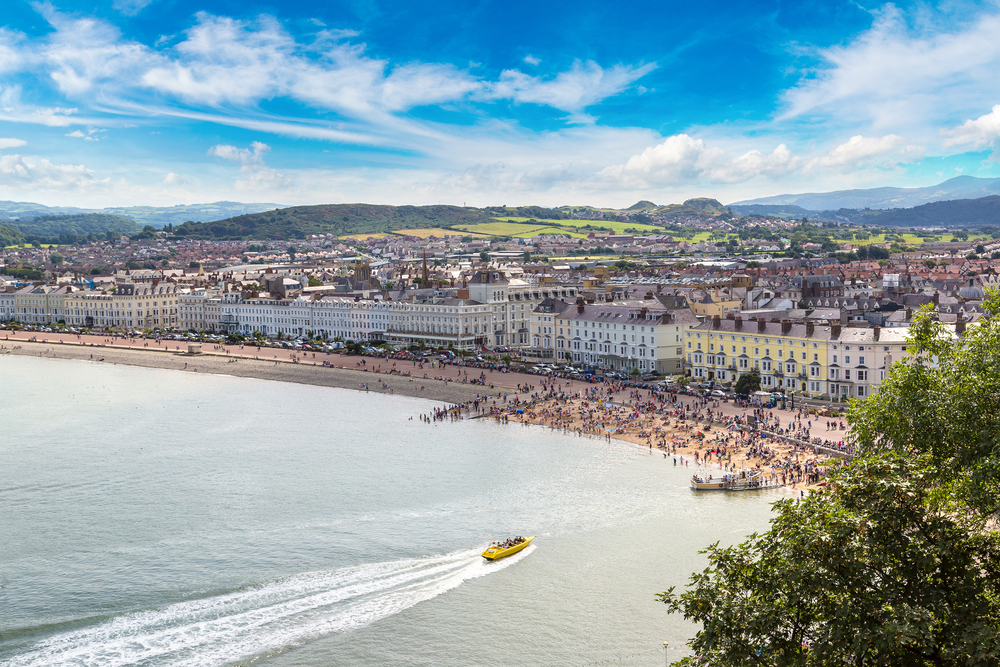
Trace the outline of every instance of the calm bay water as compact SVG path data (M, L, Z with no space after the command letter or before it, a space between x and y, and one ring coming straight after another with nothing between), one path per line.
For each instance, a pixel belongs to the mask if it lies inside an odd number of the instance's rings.
M690 472L640 448L478 420L429 425L412 418L434 405L418 399L219 376L10 356L0 357L0 381L4 391L0 445L0 665L264 665L275 666L488 665L662 665L664 640L679 648L694 630L652 598L706 563L696 551L717 540L731 544L766 526L775 492L729 495L695 494L686 487ZM517 534L537 536L533 545L515 557L490 565L477 556L490 541Z

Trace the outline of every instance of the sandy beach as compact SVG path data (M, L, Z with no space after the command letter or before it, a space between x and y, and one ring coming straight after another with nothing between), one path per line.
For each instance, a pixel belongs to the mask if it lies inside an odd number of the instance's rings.
M194 373L209 373L384 393L395 393L448 403L464 403L490 391L489 387L418 377L404 377L400 375L346 367L355 363L355 358L330 355L336 366L323 366L321 361L305 360L296 363L283 356L278 360L253 359L253 355L213 354L188 355L181 351L159 348L135 349L116 344L99 345L63 343L48 341L33 342L25 340L0 338L1 352L19 355L168 369Z
M204 346L202 354L188 355L182 346L171 341L128 340L86 336L71 340L55 335L30 332L2 332L0 354L7 354L168 369L192 373L207 373L419 397L445 404L425 418L493 418L504 423L542 426L581 436L623 441L658 452L697 473L747 467L758 468L774 482L800 487L815 486L822 479L808 474L827 465L831 457L759 434L739 423L747 420L748 408L681 395L664 401L645 390L561 380L547 380L542 376L490 371L426 362L422 367L408 361L239 346ZM775 426L793 424L798 434L843 440L845 431L822 431L819 424L790 411L769 410L762 414ZM482 378L484 385L468 382Z

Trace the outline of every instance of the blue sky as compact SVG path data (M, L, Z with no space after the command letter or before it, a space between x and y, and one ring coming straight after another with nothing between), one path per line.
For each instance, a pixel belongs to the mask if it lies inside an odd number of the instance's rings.
M253 1L129 0L51 1L5 0L0 29L0 199L83 206L195 203L223 199L301 204L332 202L514 204L626 206L642 198L665 204L696 196L713 196L725 202L769 194L889 185L923 187L957 175L1000 176L1000 9L996 3L730 2L571 3L406 1L261 3Z

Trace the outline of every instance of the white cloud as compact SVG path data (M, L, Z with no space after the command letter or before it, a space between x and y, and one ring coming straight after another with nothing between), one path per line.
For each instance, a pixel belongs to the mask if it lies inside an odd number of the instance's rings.
M59 191L88 189L107 183L96 179L89 170L82 165L54 164L48 160L12 154L0 156L0 185L24 187L37 191L55 190Z
M801 166L802 159L791 152L784 143L779 145L769 155L754 149L730 158L722 148L707 145L704 140L694 138L686 134L679 134L668 137L660 144L646 148L642 153L631 156L625 164L605 168L598 175L598 180L608 181L626 187L659 187L699 182L734 183L744 182L760 176L775 178L787 174Z
M530 65L536 66L542 63L540 59L529 54L523 58L524 62Z
M996 148L1000 137L1000 105L995 105L991 112L974 119L968 119L959 126L943 132L945 138L943 142L944 147L961 146L970 146L977 149L985 147L991 147ZM997 153L995 150L989 158L993 161L997 161Z
M544 105L571 113L571 119L578 121L592 120L582 113L585 108L622 92L635 81L654 69L656 65L652 63L636 67L620 65L605 69L593 61L575 61L570 70L558 74L552 79L528 75L516 70L507 70L501 73L499 81L490 86L489 97L500 99L511 99L518 103L530 103Z
M0 27L0 73L13 72L18 70L24 65L23 44L22 44L24 37L21 33L16 32L4 27Z
M236 189L243 192L270 191L279 191L292 185L292 181L288 176L281 172L268 167L264 163L264 155L271 150L269 146L261 142L254 141L249 149L243 149L230 145L215 145L209 149L207 154L227 160L240 163L240 176L235 183Z
M653 185L695 181L701 174L711 169L712 165L722 157L721 149L708 147L703 140L693 138L686 134L669 136L660 144L646 148L642 153L632 156L625 164L606 168L598 175L631 186L648 187Z
M709 174L712 179L724 183L735 183L747 181L758 176L765 176L775 178L783 176L795 170L801 165L802 159L791 152L785 144L779 144L772 153L766 154L756 150L751 150L740 156L731 159L720 166L712 169Z
M901 136L890 134L882 137L865 137L861 135L852 136L846 143L837 146L821 157L815 158L809 163L808 168L827 167L846 173L865 166L893 167L900 162L913 161L921 158L923 154L922 147L911 144Z
M876 19L871 28L849 43L815 50L814 54L820 63L817 69L805 72L802 81L783 94L785 107L779 119L787 120L799 117L822 116L839 125L866 123L876 130L904 132L912 136L935 136L940 126L970 115L972 110L982 108L984 99L1000 100L1000 79L995 75L1000 67L1000 16L992 9L981 10L972 20L959 21L939 8L927 17L921 15L927 8L919 8L909 15L888 3L875 13Z
M179 175L173 172L170 172L163 178L162 183L165 185L175 186L176 185L183 185L187 183L185 179Z
M26 145L27 142L23 140L14 138L0 138L0 150L19 147Z
M113 4L113 8L118 11L127 16L133 16L139 13L140 11L153 2L153 0L114 0Z
M221 158L230 161L239 162L244 165L259 165L263 164L263 155L270 150L270 146L261 142L253 141L250 149L241 149L231 145L216 145L211 147L208 152L209 155Z
M81 138L86 141L94 142L99 141L99 136L94 136L106 132L106 129L95 128L91 127L85 132L81 130L76 130L65 135L66 137Z

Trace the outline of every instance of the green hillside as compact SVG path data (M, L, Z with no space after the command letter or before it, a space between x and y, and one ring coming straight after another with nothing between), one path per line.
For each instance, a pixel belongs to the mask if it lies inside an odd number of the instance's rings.
M103 214L80 214L76 215L47 215L24 219L4 221L6 225L21 232L26 236L45 238L55 238L71 236L85 237L91 234L103 234L107 232L130 235L139 233L142 229L135 221L119 216Z
M6 226L0 226L0 248L15 245L22 245L25 241L24 234L17 230Z
M174 234L181 237L201 239L266 240L302 239L314 234L333 234L338 236L366 233L390 233L396 230L438 227L449 228L459 224L466 225L489 222L494 219L484 210L445 205L427 206L398 206L359 204L328 205L293 207L262 213L243 215L213 222L187 222L174 228Z
M934 202L907 209L893 209L877 213L871 217L871 222L879 225L897 227L939 227L950 228L965 227L994 226L1000 223L1000 196L992 195L981 198Z
M242 215L266 212L282 208L281 204L265 203L246 203L226 201L189 205L178 205L171 207L134 206L130 207L109 207L100 212L125 217L133 220L142 226L149 225L160 229L168 224L179 225L187 221L202 222L214 221Z
M707 198L694 198L685 201L682 205L672 204L661 207L654 211L655 215L671 218L688 217L702 217L706 216L719 217L732 217L732 211L715 199Z

